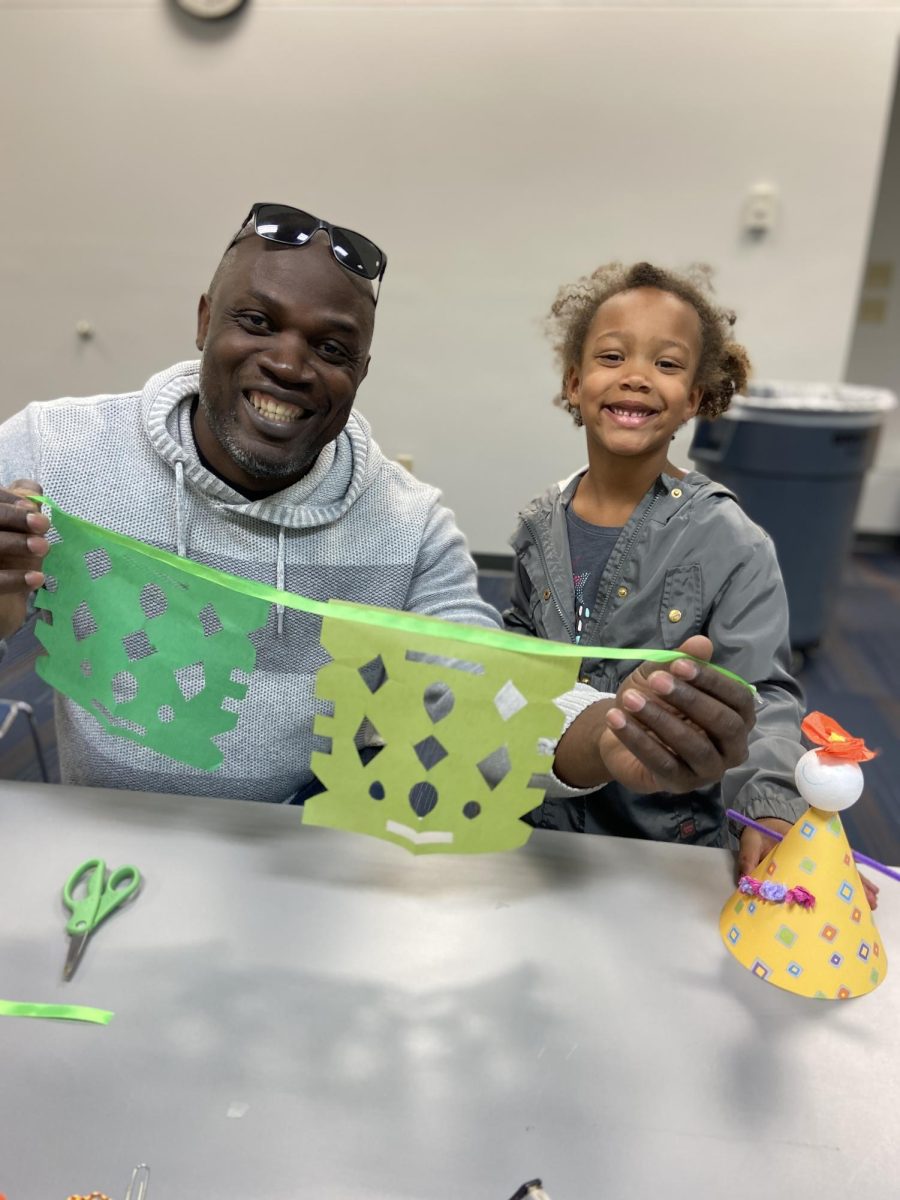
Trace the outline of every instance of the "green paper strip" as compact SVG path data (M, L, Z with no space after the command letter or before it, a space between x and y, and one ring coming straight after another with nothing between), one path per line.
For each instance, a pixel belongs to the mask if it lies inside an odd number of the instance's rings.
M317 616L349 621L426 636L431 636L520 653L553 658L638 660L665 663L690 656L678 652L653 648L627 648L577 645L555 642L504 631L450 622L440 618L335 600L319 601L281 590L257 581L243 579L179 556L67 513L69 518L106 540L172 568L253 598ZM756 688L736 674L721 666L703 663L754 692ZM53 511L66 511L46 495L31 495L30 499Z
M5 1016L71 1020L107 1025L113 1018L115 1014L110 1011L85 1006L19 1002L0 1000L0 1016Z

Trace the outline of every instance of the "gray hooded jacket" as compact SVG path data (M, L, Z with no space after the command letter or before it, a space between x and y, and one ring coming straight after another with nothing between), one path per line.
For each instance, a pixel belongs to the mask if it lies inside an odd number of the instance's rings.
M731 491L693 471L683 479L660 475L622 530L598 584L582 634L584 646L675 648L692 634L703 633L714 641L714 661L757 685L759 704L747 762L727 772L721 784L684 794L637 795L614 783L583 799L547 800L531 819L545 827L665 840L725 845L729 841L724 812L729 806L751 817L779 817L793 822L806 809L793 783L794 766L804 751L799 728L803 701L802 691L789 672L788 611L786 595L771 540L741 509ZM574 642L575 600L565 512L581 474L552 487L523 510L511 544L515 553L514 592L504 619L509 629L559 641ZM638 663L585 657L580 679L603 692L613 692Z

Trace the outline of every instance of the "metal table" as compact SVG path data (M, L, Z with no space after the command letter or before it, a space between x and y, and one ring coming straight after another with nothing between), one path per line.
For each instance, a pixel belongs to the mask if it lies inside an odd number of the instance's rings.
M501 855L420 858L366 837L301 826L299 811L270 805L4 783L0 787L0 996L6 999L87 1004L116 1011L109 1027L0 1017L0 1189L12 1200L63 1200L71 1192L98 1189L120 1198L135 1162L151 1164L151 1200L252 1197L261 1200L506 1200L523 1180L541 1175L553 1200L627 1200L646 1197L845 1199L851 1190L870 1199L896 1197L900 1172L898 1035L900 992L896 974L869 997L842 1003L812 1002L765 985L740 967L721 946L716 918L732 887L730 856L720 851L538 831L524 849ZM100 855L112 866L135 862L146 876L142 894L97 931L71 984L60 982L66 946L60 886L80 860ZM900 952L900 892L886 882L878 920L889 951Z

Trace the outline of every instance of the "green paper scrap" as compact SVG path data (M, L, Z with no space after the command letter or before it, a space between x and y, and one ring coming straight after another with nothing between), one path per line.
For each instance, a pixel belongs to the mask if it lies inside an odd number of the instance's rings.
M334 715L316 717L315 734L331 738L332 753L313 753L312 770L328 790L305 801L304 822L367 833L396 843L415 853L500 851L522 846L532 831L519 818L539 804L544 791L527 788L533 774L549 772L553 754L540 754L539 738L555 745L565 717L552 700L572 688L577 663L544 661L489 647L468 647L465 661L459 659L460 645L451 635L441 639L386 629L378 630L325 618L320 639L333 660L318 671L316 697L333 705ZM357 750L360 742L369 743L371 758Z
M0 1016L28 1017L35 1018L72 1020L107 1025L115 1017L113 1012L96 1008L74 1005L48 1004L32 1002L19 1002L0 1000Z

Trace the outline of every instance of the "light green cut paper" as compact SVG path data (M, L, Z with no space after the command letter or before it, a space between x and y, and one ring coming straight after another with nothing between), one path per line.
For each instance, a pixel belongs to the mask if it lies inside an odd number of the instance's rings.
M39 592L36 603L51 614L52 623L38 620L35 633L48 653L37 660L36 669L46 681L91 713L109 733L130 739L178 761L208 771L220 766L224 756L212 739L235 728L239 714L221 708L226 696L237 702L245 697L248 685L233 678L238 671L248 680L254 668L256 652L248 634L267 622L268 602L239 594L108 541L95 528L54 508L52 522L59 538L46 561L50 584Z
M518 819L542 802L543 790L528 786L534 774L550 772L553 753L540 753L539 740L546 738L548 751L561 734L564 717L552 700L572 687L578 663L535 658L508 650L464 645L452 636L452 625L433 619L435 636L416 635L325 618L320 639L333 660L318 671L317 696L333 707L334 715L317 717L316 733L331 739L332 752L313 754L312 769L328 791L305 802L304 822L364 832L396 843L415 853L500 851L518 847L528 839L532 828ZM355 606L340 603L341 611Z

